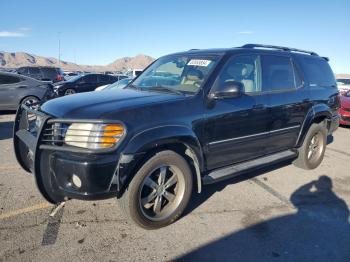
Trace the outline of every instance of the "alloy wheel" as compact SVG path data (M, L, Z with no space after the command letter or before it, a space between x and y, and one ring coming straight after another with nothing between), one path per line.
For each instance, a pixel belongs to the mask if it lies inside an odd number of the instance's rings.
M148 174L141 185L139 193L139 202L141 210L144 216L153 221L157 221L165 219L172 215L180 204L183 198L185 190L185 183L184 174L175 166L160 166Z

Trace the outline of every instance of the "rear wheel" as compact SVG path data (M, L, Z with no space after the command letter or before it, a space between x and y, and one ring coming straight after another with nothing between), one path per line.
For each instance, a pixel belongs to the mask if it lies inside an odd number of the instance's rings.
M314 123L310 128L305 138L302 146L298 149L299 153L298 158L294 162L295 166L305 169L314 169L318 167L321 163L323 159L327 142L327 129L325 124L326 123L322 122L318 124Z
M65 95L71 95L76 93L77 92L73 89L70 88L66 89L66 90L64 94Z
M172 151L162 151L151 158L140 168L120 200L119 200L126 214L135 222L143 228L152 229L159 228L170 224L180 217L189 202L192 190L192 175L190 167L184 158Z

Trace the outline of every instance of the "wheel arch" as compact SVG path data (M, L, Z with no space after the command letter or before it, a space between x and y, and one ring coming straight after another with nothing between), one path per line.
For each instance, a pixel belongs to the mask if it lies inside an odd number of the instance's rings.
M161 127L149 129L132 137L123 151L121 159L127 159L129 155L134 162L131 169L129 168L121 168L127 172L122 171L119 175L119 179L121 194L125 188L132 179L136 173L135 171L139 169L147 160L159 152L166 150L171 150L184 157L190 167L197 186L197 192L200 193L202 188L201 177L201 173L204 169L204 159L201 147L199 141L193 132L188 128L184 126L163 126ZM129 165L122 163L125 161L121 160L121 165Z
M312 124L316 123L320 123L326 120L331 120L332 116L332 114L331 109L327 106L323 104L319 104L312 107L308 112L301 127L297 141L296 146L296 147L300 147L303 143L306 135L308 131ZM327 130L329 128L328 124L327 126Z

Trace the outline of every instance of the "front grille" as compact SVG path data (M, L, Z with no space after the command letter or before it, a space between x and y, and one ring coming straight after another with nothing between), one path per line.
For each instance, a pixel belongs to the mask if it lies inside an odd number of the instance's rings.
M64 142L65 133L66 133L68 128L68 124L59 123L51 122L49 121L47 125L45 127L43 131L41 142L44 144L60 146L62 146Z
M350 122L350 117L341 116L342 120L345 121Z

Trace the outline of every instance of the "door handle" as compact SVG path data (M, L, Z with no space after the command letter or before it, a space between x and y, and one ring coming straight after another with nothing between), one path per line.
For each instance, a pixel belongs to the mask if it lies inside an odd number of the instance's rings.
M20 85L22 86L18 86L18 88L27 88L27 86L25 85Z

